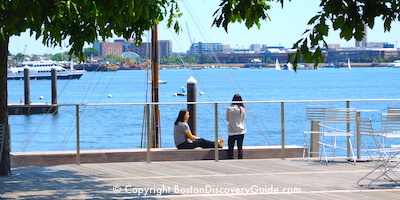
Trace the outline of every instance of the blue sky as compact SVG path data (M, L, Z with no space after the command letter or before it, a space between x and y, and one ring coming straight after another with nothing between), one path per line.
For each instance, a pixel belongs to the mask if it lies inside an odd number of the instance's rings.
M237 23L229 25L228 33L222 28L211 27L213 19L212 15L218 7L220 1L214 0L198 0L182 1L179 2L183 16L179 21L183 30L178 36L171 30L169 30L165 27L166 23L159 24L159 40L171 40L173 44L173 52L184 52L189 49L190 45L189 32L193 42L216 42L224 44L228 44L233 48L247 48L252 44L265 44L269 46L281 45L287 47L291 47L293 43L300 39L303 32L308 28L307 23L310 18L317 14L321 9L319 6L320 0L294 0L285 3L284 9L274 0L272 3L273 9L268 13L272 21L263 21L260 29L255 28L247 29L244 24ZM18 37L14 36L10 39L9 49L12 54L22 53L26 47L25 54L32 54L57 53L69 50L66 48L49 48L41 44L41 40L36 41L33 37L31 38L27 32ZM400 42L400 25L399 21L392 24L392 29L389 34L384 32L381 20L377 18L375 26L373 30L368 30L368 42L388 42L396 45L396 41ZM339 44L343 47L354 47L354 40L347 41L339 38L339 33L331 31L327 40L328 44ZM142 38L145 41L150 41L150 36ZM119 37L110 38L111 42ZM396 46L400 47L400 43Z

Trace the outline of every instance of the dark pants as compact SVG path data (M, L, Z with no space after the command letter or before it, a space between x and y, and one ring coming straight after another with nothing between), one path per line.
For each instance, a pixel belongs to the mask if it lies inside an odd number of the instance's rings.
M237 141L238 153L238 158L241 159L243 158L243 154L242 145L243 147L244 134L239 134L241 135L237 135L229 136L228 139L228 157L229 159L233 159L233 152L235 141Z
M206 148L214 148L214 142L212 141L207 140L202 138L198 139L195 139L192 144L186 141L185 142L178 145L177 148L180 149L193 149L197 147Z

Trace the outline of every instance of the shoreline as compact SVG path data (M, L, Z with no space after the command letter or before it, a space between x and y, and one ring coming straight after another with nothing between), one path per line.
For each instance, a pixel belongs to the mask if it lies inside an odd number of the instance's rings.
M206 64L186 64L187 68L198 67L203 68L207 68L213 66L216 68L220 68L227 67L229 68L234 67L244 68L245 65L249 63L240 63L236 64L228 63L219 63L221 64L215 63L208 63ZM351 67L353 68L356 67L388 67L386 66L390 63L381 63L372 66L372 63L351 63ZM183 66L181 65L160 65L160 68L169 68L167 69L174 68L178 68ZM275 63L271 63L265 64L267 63L262 63L265 67L263 68L275 68ZM319 68L327 64L325 63L320 63L318 66ZM306 63L305 65L307 66L311 66L314 64L310 63ZM283 65L283 64L284 63L280 64Z

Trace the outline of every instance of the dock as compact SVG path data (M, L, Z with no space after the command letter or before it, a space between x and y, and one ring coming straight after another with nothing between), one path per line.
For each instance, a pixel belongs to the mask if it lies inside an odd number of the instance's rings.
M348 162L334 162L327 165L319 163L319 158L305 161L301 158L277 159L265 159L221 160L217 162L212 160L192 161L164 161L147 163L142 162L99 163L78 165L74 164L45 166L34 166L12 167L12 176L0 176L0 197L6 199L137 199L226 199L342 199L398 199L400 189L395 187L372 189L357 186L357 180L374 168L373 162L359 162L354 165Z
M55 104L39 103L32 103L28 105L20 104L9 104L8 107L8 111L9 115L13 115L32 114L53 113L57 112L59 105Z

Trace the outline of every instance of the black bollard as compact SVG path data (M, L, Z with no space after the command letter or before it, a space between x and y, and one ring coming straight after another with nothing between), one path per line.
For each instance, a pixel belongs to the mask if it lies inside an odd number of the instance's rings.
M197 80L196 80L192 77L190 77L187 81L187 102L195 102L197 101L196 94L196 88ZM188 112L189 110L190 116L188 123L190 127L191 131L193 135L196 135L196 129L197 125L196 120L197 118L196 113L196 104L188 104L187 107Z
M51 81L52 97L52 106L50 112L53 113L57 113L58 111L58 107L55 105L58 103L57 92L57 72L55 68L52 68L51 71Z
M24 101L25 105L30 105L31 101L30 100L30 75L29 68L24 68ZM30 114L30 107L24 107L23 112L25 114Z
M57 72L55 68L52 68L51 71L51 80L52 96L52 104L56 104L58 103L57 100Z

